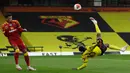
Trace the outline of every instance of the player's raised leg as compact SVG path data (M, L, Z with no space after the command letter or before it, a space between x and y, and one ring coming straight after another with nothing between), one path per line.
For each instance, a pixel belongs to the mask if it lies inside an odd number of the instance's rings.
M90 19L93 23L95 27L97 33L101 33L101 29L100 31L97 21L98 20L96 20L92 17L90 17Z

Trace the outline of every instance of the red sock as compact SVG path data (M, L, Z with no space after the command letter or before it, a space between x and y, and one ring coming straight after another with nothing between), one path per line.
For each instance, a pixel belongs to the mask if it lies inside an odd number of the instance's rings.
M15 53L14 56L15 60L15 64L18 64L19 53Z
M24 56L24 58L26 62L27 66L30 66L29 56Z

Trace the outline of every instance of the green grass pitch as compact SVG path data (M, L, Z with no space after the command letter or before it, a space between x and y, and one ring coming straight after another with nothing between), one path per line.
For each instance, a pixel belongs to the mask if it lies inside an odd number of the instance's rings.
M38 70L36 71L27 71L26 69L26 65L23 57L21 55L20 58L20 64L23 69L22 71L17 71L15 68L13 56L5 57L0 57L0 73L129 73L130 67L130 59L129 61L130 55L105 55L103 56L97 57L89 60L88 65L85 69L79 71L71 70L71 68L80 66L82 63L81 58L80 60L80 56L52 56L48 57L50 56L43 57L45 56L39 57L31 57L31 62L32 66L36 68Z

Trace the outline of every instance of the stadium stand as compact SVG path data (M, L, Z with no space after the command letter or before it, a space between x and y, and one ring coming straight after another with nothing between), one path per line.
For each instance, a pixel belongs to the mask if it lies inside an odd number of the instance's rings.
M109 17L108 14L103 12L94 12L97 11L112 11L114 10L118 12L121 11L130 11L130 9L128 8L115 8L111 7L112 5L112 3L117 4L115 3L119 4L119 2L114 2L112 0L108 3L110 3L108 6L111 6L108 8L84 8L80 11L74 11L70 4L70 7L38 7L34 5L34 7L25 6L13 7L5 7L5 12L10 12L13 14L14 18L19 20L22 26L23 27L28 29L29 31L22 34L22 38L26 45L29 46L33 46L30 50L34 51L34 46L44 46L44 51L59 51L59 45L63 44L65 43L56 39L58 35L64 35L57 32L76 32L78 34L77 32L86 32L81 34L83 35L81 36L90 35L91 37L95 37L89 33L95 34L94 33L95 31L93 25L86 25L88 24L92 24L88 18L91 16L92 16L98 19L99 23L99 26L104 35L109 35L114 37L116 41L120 40L120 42L118 43L108 40L109 38L108 36L104 39L107 40L112 44L115 44L120 47L124 46L125 44L129 44L129 42L120 35L120 32L128 32L130 31L128 28L128 27L122 25L124 24L128 25L129 24L129 13L123 12L125 13L119 13L113 12L109 13L110 15ZM70 18L73 18L74 22L74 23L79 22L79 25L78 25L73 28L73 27L66 29L62 29L50 26L43 23L41 18L38 17L47 15L52 16L50 15L59 16L58 14L62 15L63 16L70 16ZM115 20L118 22L112 21L113 17L115 19L113 16L119 17L120 19L121 20ZM90 0L87 2L91 4L87 4L91 7L93 1ZM79 50L65 49L63 50L66 51L77 51ZM41 51L41 48L35 48L35 51ZM125 22L121 19L128 19L128 20L125 20L126 23L122 23L120 22ZM128 29L120 29L121 26ZM59 20L56 18L56 20L55 19L51 22L55 21ZM65 12L70 11L67 13L63 13L63 11ZM120 27L116 27L118 24ZM87 13L84 11L88 11ZM47 32L51 32L50 34ZM57 33L52 33L53 32L55 32ZM63 25L62 28L64 28ZM70 35L73 33L69 34ZM105 2L103 3L105 4ZM106 5L107 7L107 3ZM56 26L55 24L54 26ZM105 26L105 30L104 28ZM127 40L129 40L128 38ZM7 44L6 46L8 46ZM53 8L55 9L52 9ZM57 13L58 12L60 13ZM48 38L49 37L51 38ZM45 39L46 38L48 39ZM50 41L51 40L53 41Z

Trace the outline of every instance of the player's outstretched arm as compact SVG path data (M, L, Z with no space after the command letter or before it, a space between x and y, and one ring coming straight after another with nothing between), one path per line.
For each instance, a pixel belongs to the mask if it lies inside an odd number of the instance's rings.
M21 32L23 32L27 31L27 29L23 29L20 24L19 21L15 20L15 22L16 22L18 26L18 30Z
M126 45L121 48L117 46L113 45L110 45L109 43L109 49L115 50L119 50L123 52L130 46L128 45Z

